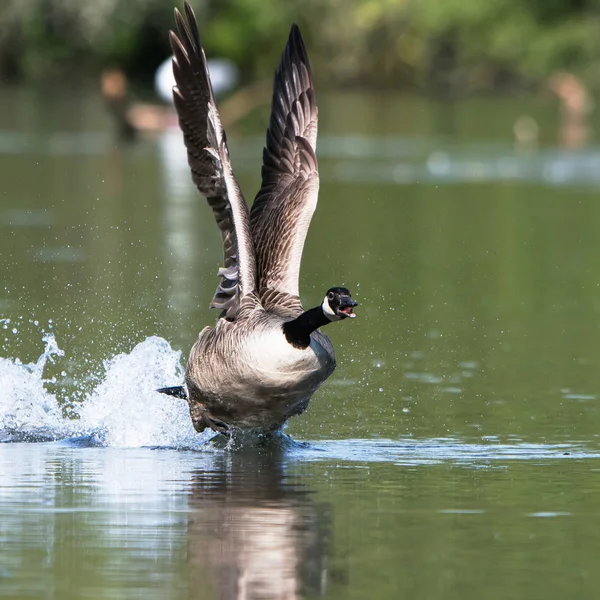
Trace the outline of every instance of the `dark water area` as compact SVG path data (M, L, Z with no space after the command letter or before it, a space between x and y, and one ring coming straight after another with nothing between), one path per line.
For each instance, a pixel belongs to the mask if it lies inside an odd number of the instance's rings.
M93 91L64 94L5 89L0 95L0 441L0 598L446 598L595 598L598 585L600 459L598 402L600 351L600 146L595 143L593 115L585 141L573 146L555 107L540 98L480 98L451 104L391 95L324 94L320 97L320 199L304 251L300 289L305 306L316 305L330 285L347 285L360 303L355 320L330 327L339 365L303 415L290 420L284 436L269 445L229 445L193 431L185 406L152 390L181 382L183 361L198 332L217 317L208 308L221 258L220 237L209 209L191 184L179 132L174 129L123 147L115 142L108 116ZM265 114L260 110L228 132L234 168L249 202L257 188ZM515 143L514 123L525 114L536 118L538 139Z

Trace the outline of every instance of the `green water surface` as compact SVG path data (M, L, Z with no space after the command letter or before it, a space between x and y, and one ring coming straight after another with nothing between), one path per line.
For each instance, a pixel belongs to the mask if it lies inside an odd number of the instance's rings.
M600 469L598 395L600 384L600 149L593 144L574 150L561 149L557 111L537 99L478 99L449 104L396 96L323 94L320 101L320 199L304 252L300 289L305 306L316 305L331 285L347 285L359 303L357 319L328 327L339 360L336 372L316 394L307 413L292 420L285 432L295 440L277 448L231 452L212 442L200 449L98 447L74 440L0 445L0 597L17 599L134 598L179 599L229 598L528 599L596 598L600 584ZM41 356L43 332L53 332L64 355L45 368L46 388L62 402L85 402L103 376L103 362L154 335L186 354L200 329L216 318L208 308L221 258L220 236L207 206L191 185L177 130L123 147L112 136L111 123L93 93L63 94L6 89L0 92L0 316L0 357L29 363ZM259 111L228 134L234 167L249 202L258 186L264 111ZM521 114L533 114L541 126L538 148L515 148L512 126Z

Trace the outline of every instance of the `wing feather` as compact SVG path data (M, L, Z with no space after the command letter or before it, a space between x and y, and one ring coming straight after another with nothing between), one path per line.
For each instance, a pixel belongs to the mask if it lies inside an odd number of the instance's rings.
M251 229L255 247L257 267L257 278L260 297L269 304L295 304L300 308L298 284L301 256L308 228L317 203L319 183L317 158L315 153L317 133L317 110L309 62L298 27L293 25L279 66L275 75L271 117L266 137L266 146L263 152L262 185L254 201L250 215Z
M173 55L173 70L177 86L173 88L174 102L187 149L192 178L198 189L207 199L221 232L224 250L224 266L217 274L222 278L210 306L225 310L228 317L235 318L241 299L255 290L256 279L254 250L250 230L249 211L231 167L225 132L221 123L211 84L205 55L201 45L197 23L192 9L186 0L184 4L185 17L175 8L176 33L170 31L170 38Z

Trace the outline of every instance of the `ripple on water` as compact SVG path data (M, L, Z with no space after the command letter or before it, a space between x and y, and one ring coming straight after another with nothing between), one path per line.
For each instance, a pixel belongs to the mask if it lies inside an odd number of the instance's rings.
M502 462L513 461L538 461L595 458L600 457L600 453L588 449L580 443L540 444L523 442L509 443L492 443L482 439L476 442L471 442L455 438L437 438L419 439L407 438L398 440L380 439L324 440L307 443L300 458L314 460L336 459L351 462L386 462L401 465L420 465L450 463L455 463L460 465L500 467Z
M561 148L549 148L532 154L515 156L514 146L499 142L482 143L472 142L449 143L446 139L423 138L406 136L322 135L319 140L319 155L322 160L321 181L334 180L351 183L358 182L379 185L404 185L416 182L423 184L451 184L488 181L517 181L566 186L587 185L597 187L600 183L600 171L597 167L600 156L600 147L591 145L579 151L564 152ZM56 156L104 155L114 148L114 137L108 133L90 132L53 132L47 136L0 130L0 154L37 154ZM160 137L160 145L169 149L164 158L171 168L188 171L186 153L178 129L169 129ZM254 160L243 160L255 154L262 144L261 138L250 136L236 139L240 161L238 167L243 170L245 166L254 167Z
M48 226L53 224L53 219L52 212L47 209L5 209L0 212L0 225L7 225L13 227L35 227L33 226L43 227Z

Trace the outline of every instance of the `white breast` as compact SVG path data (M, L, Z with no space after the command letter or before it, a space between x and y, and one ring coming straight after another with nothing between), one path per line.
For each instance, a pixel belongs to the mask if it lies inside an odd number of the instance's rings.
M282 383L286 380L296 380L310 377L319 371L328 369L329 357L323 347L311 337L311 345L305 349L294 348L286 339L282 331L274 330L267 330L259 333L246 341L243 353L245 359L250 367L265 380L271 380L275 383Z

